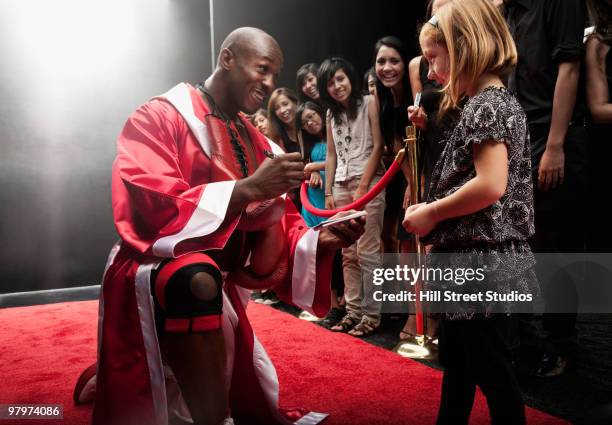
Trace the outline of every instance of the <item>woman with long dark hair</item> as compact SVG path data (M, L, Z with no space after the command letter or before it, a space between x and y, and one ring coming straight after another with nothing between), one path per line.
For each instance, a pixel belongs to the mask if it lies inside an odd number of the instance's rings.
M327 147L325 197L326 208L330 209L348 204L364 195L382 176L384 169L381 160L383 149L383 144L376 101L372 96L362 96L359 87L359 81L352 65L343 58L333 57L324 61L320 66L317 76L319 92L324 105L328 107L326 119L327 133ZM364 207L368 214L364 233L357 243L343 250L343 262L347 315L331 330L351 333L355 336L365 336L371 334L380 324L380 303L374 300L373 269L381 267L382 261L380 247L382 224L385 201L383 191Z
M377 98L376 87L376 75L375 68L371 67L364 73L363 80L363 84L362 93L365 95L369 94Z
M263 134L267 136L269 135L269 122L268 113L266 109L261 108L254 113L254 114L250 116L250 122Z
M410 85L407 66L408 62L403 43L399 38L392 36L387 36L378 40L374 49L374 58L376 78L376 90L380 107L380 117L381 129L387 149L391 152L401 149L405 128L408 123L407 112L406 108L411 104Z
M286 152L291 153L300 151L296 126L295 121L297 106L297 95L289 88L282 87L273 91L268 103L269 130L268 137L283 148ZM295 205L299 212L301 210L301 205L299 193L299 189L295 189L288 193L288 195Z
M268 115L270 123L269 136L274 142L278 144L287 152L298 152L299 148L295 119L298 101L296 94L289 88L282 87L273 91L268 104Z
M320 102L320 96L317 85L317 75L318 65L315 63L308 63L301 66L296 73L296 89L300 103L303 103L309 100L318 103Z
M302 152L306 165L304 170L308 177L309 186L308 191L308 197L313 205L318 208L325 208L324 190L325 184L326 133L324 113L323 109L317 104L311 100L299 105L296 115L296 126L299 130L301 137ZM325 220L325 218L316 216L302 208L302 215L307 225L312 227Z

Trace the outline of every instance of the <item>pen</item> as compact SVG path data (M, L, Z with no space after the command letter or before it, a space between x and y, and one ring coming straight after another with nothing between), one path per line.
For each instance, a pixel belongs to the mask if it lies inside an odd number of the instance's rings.
M415 96L414 105L415 108L419 108L421 99L421 92L417 92Z

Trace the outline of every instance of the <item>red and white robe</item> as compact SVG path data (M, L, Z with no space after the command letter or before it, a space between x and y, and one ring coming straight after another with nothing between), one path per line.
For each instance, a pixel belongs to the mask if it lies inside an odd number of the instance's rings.
M211 141L203 117L208 113L206 105L194 87L182 82L165 94L151 100L139 108L128 120L118 140L116 160L113 165L112 202L115 221L121 240L111 251L104 275L99 311L98 360L96 373L74 398L82 401L95 394L93 425L166 425L168 421L167 375L164 370L155 328L150 282L151 271L165 258L176 258L190 253L223 248L234 231L240 217L225 219L235 181L212 181ZM314 424L325 418L324 414L308 413L302 409L282 410L278 408L278 382L275 370L265 351L253 333L245 313L250 291L226 282L224 290L223 324L228 356L228 383L231 412L236 423L257 424L287 423ZM331 257L316 259L318 233L307 227L291 203L287 201L287 210L282 221L289 250L289 280L275 289L281 298L320 317L329 309L330 295ZM283 152L243 119L260 161L264 158L263 149L278 153Z

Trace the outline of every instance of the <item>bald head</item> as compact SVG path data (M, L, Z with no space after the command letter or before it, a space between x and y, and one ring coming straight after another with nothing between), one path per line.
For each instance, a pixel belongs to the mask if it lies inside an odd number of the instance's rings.
M266 97L268 97L274 89L282 66L283 60L281 49L275 39L265 32L257 28L243 27L232 31L222 43L215 71L206 81L205 86L212 95L217 105L221 106L224 112L231 116L241 111L251 114L261 107Z
M224 50L228 49L236 56L240 58L249 58L253 56L261 56L266 57L282 66L283 58L281 49L276 40L266 32L260 29L252 27L241 27L231 32L222 43L217 63L217 67L219 67Z

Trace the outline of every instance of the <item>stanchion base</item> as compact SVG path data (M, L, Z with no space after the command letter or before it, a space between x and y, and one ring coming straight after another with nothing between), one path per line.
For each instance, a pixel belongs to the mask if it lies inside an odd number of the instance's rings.
M437 346L433 343L431 338L423 335L418 335L408 340L400 340L398 344L394 347L393 351L402 356L407 358L431 360L437 357Z

